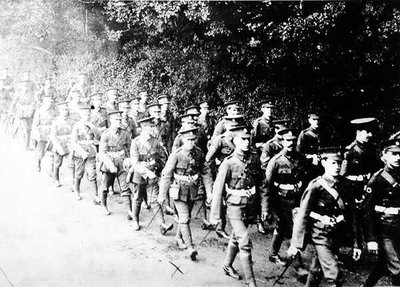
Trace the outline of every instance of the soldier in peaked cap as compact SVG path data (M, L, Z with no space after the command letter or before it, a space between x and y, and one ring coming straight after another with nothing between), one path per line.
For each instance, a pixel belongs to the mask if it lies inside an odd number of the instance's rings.
M240 114L240 105L239 107L240 101L236 100L229 100L231 101L227 101L224 105L226 112L226 113L228 117L233 116ZM215 138L226 131L225 124L225 117L219 121L215 127L214 132L212 138L213 139Z
M365 193L366 185L372 174L380 168L381 164L380 160L378 158L378 153L376 148L372 142L374 130L376 129L376 124L377 122L375 118L359 118L351 121L351 124L355 127L356 133L356 138L351 144L346 147L346 151L344 155L344 159L342 166L341 174L353 182L354 186L353 190L355 194L356 206L359 207L362 203Z
M12 101L12 97L11 97L14 91L13 80L13 78L8 74L8 70L7 68L3 68L0 72L0 125L4 125L6 120L10 105Z
M318 152L320 145L321 139L319 131L320 131L320 118L318 114L313 113L308 115L308 121L310 125L308 128L300 132L297 143L297 151L305 155L308 161L307 173L310 180L313 179L322 174L323 170L319 163L319 159Z
M167 159L167 153L165 148L155 136L155 124L153 116L139 120L142 131L140 135L132 141L130 149L130 170L128 174L128 180L132 182L133 202L132 214L134 230L139 230L139 216L141 205L143 200L147 200L147 204L151 207L153 213L157 218L160 228L161 235L174 228L172 224L166 224L164 218L162 207L157 201L159 193L159 178Z
M296 143L296 138L291 128L286 128L279 131L279 133L282 137L282 141L283 149L269 161L265 173L264 197L262 199L262 220L270 220L272 216L272 211L276 215L278 219L276 228L275 228L271 244L271 252L268 260L277 264L284 264L279 255L280 248L283 241L291 238L293 226L293 219L297 212L301 196L307 183L305 180L305 174L306 160L304 156L296 151L295 147ZM295 261L294 266L299 276L303 277L307 275L307 271L305 270L300 256L297 256Z
M40 107L36 112L33 119L32 126L32 140L36 142L35 152L36 154L35 161L36 169L39 173L41 170L41 163L46 151L47 146L49 141L51 127L52 123L56 116L56 112L54 108L53 99L51 96L46 95L43 99L43 101Z
M137 128L137 132L138 136L140 134L140 130L138 122L139 118L139 109L140 99L137 95L136 97L133 97L131 101L131 105L130 116L134 121Z
M80 104L80 120L74 124L71 135L72 158L74 165L74 183L73 187L78 200L81 200L80 189L80 185L82 179L85 173L94 193L94 197L93 201L97 204L99 203L97 183L96 160L96 148L94 144L94 127L90 120L91 109L90 105Z
M263 145L269 140L273 137L273 130L272 113L274 106L270 100L266 99L259 102L258 105L262 112L262 116L256 119L253 123L253 138L252 140L256 147L259 151L261 153Z
M172 151L173 151L182 146L183 142L183 137L181 133L180 134L180 130L185 130L189 127L197 127L197 121L195 120L193 115L189 114L184 114L180 116L179 117L181 121L181 127L179 131L178 130L178 134L174 140L173 146L172 147ZM197 147L198 145L197 143L199 138L197 138L196 145Z
M344 246L349 246L352 250L353 259L356 260L360 259L361 253L356 227L358 223L356 219L353 195L351 189L351 182L344 177L340 175L341 164L342 160L341 149L337 147L330 147L319 150L321 159L321 163L324 169L324 174L311 181L304 193L302 197L298 213L295 218L292 239L288 254L291 257L297 256L300 250L304 250L309 242L314 246L314 254L307 279L306 286L319 286L321 280L320 273L322 268L323 275L326 279L329 286L342 286L342 282L339 270L339 265L337 257L338 248ZM345 242L346 235L350 241ZM311 243L306 239L310 238Z
M191 260L195 260L198 253L193 244L190 226L191 211L195 200L198 196L199 188L205 188L207 194L211 194L212 178L210 170L204 163L204 155L202 151L195 146L197 134L197 128L188 128L180 131L183 136L183 146L172 152L168 158L168 160L162 172L160 183L160 192L158 201L161 205L165 201L168 190L170 198L174 200L174 204L179 223L176 236L176 240L179 248L183 249L188 248L188 252Z
M137 130L138 127L134 120L130 117L130 112L131 108L130 103L131 101L127 99L118 102L118 107L121 112L122 121L121 122L121 128L127 131L130 135L132 139L139 135L138 131Z
M165 147L168 153L168 146L169 142L170 132L168 129L167 123L162 121L160 117L161 113L161 109L159 103L155 102L148 105L148 112L151 117L154 117L156 132L155 136L162 144ZM172 143L171 146L172 148Z
M261 164L261 168L266 169L266 167L271 158L280 152L283 148L282 144L281 143L282 139L280 133L279 135L279 131L285 128L288 121L287 119L282 119L280 120L275 120L272 122L274 127L274 130L275 134L273 138L269 140L263 145L261 154L260 158Z
M68 118L68 102L60 102L56 104L58 111L58 115L53 122L50 130L50 138L52 149L54 155L53 168L53 179L56 187L61 187L59 172L64 159L67 157L70 152L70 139L74 122Z
M104 104L104 106L108 113L112 112L118 109L117 101L118 95L118 89L114 87L110 87L112 88L107 89L105 93L105 97L106 101Z
M139 114L138 118L140 119L148 116L147 106L148 102L148 92L145 90L140 90L138 93L138 97L140 98L139 107Z
M94 125L95 129L94 128L95 134L95 143L98 149L98 146L100 139L102 133L107 129L108 125L108 118L106 109L102 106L102 96L99 92L90 96L90 102L92 110L91 113L91 123Z
M399 183L400 185L400 138L397 136L389 139L385 144L382 154L382 160L384 163L384 167L374 174L368 183L365 199L363 203L362 210L363 218L365 222L365 237L367 244L368 251L378 255L378 259L363 286L374 286L387 269L391 277L393 286L400 286L400 200Z
M164 123L165 129L165 130L169 131L168 135L166 139L166 147L168 152L170 152L172 148L173 144L173 142L177 134L176 132L177 126L176 119L174 115L170 109L170 97L166 94L164 93L159 95L157 99L160 106L161 111L160 116L161 121Z
M208 147L207 149L208 142L211 140L215 125L215 119L210 115L209 110L209 106L208 102L205 100L199 103L200 109L200 114L198 118L199 129L199 134L203 134L203 139L199 138L198 145L203 151L206 155Z
M223 161L220 167L215 181L213 187L211 211L210 219L212 224L220 224L223 202L225 201L227 206L226 211L227 215L232 227L232 232L229 241L223 269L225 274L239 280L241 277L236 270L232 266L236 256L239 253L247 286L256 286L256 283L253 271L251 251L252 245L249 235L248 226L256 216L255 212L259 203L256 199L260 192L262 184L262 172L259 167L260 164L258 155L250 150L250 133L244 128L239 127L234 133L234 142L235 148L234 152Z
M126 179L127 177L127 172L123 164L125 159L129 157L129 150L131 143L131 139L129 133L121 128L121 121L122 119L120 111L115 110L110 112L109 111L110 127L103 132L100 141L98 157L100 164L100 170L103 175L101 182L102 199L102 203L105 215L111 215L107 205L108 189L114 184L114 180L116 179L122 196L126 198L127 208L127 212L131 212L131 191Z

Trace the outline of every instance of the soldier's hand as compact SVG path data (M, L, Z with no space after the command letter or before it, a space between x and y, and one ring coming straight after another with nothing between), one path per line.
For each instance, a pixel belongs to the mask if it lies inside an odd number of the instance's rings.
M155 179L157 176L154 172L150 171L147 172L147 177L150 179Z
M126 172L127 171L129 170L131 166L131 162L130 158L125 158L127 159L124 159L123 164L123 168Z
M84 160L88 158L89 153L88 152L83 152L85 153L82 153L81 157L83 158L81 159L85 159Z
M207 194L206 203L209 207L210 206L212 201L212 194L210 193Z
M287 251L288 256L293 258L294 257L298 254L297 253L301 252L300 251L299 249L293 246L290 246L288 250Z
M352 256L355 261L358 261L360 258L362 253L361 249L357 248L353 248L353 254Z
M214 218L210 218L210 224L214 226L215 227L219 224L219 220Z
M159 198L158 196L157 201L160 205L164 205L163 204L165 201L165 199L160 197Z
M117 173L118 171L117 167L114 165L109 168L109 169L111 173Z
M369 252L374 254L378 254L378 246L377 242L371 241L367 243L367 248Z

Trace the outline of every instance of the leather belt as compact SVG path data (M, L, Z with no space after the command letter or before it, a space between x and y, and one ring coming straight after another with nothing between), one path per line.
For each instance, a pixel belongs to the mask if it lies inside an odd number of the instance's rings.
M346 178L352 181L363 182L369 179L370 175L368 174L364 174L359 175L347 175Z
M181 175L174 173L174 177L176 180L183 181L190 183L195 181L199 178L198 174L192 175L194 176L189 176Z
M225 188L227 193L231 195L239 196L244 197L249 197L255 194L256 192L255 186L249 189L233 189L229 188L227 184L225 184Z
M315 212L311 211L310 213L310 217L324 224L329 225L333 225L338 223L345 220L343 215L336 216L338 217L323 215L321 215Z
M400 213L400 208L398 207L387 207L376 205L375 207L375 211L389 215L399 215Z

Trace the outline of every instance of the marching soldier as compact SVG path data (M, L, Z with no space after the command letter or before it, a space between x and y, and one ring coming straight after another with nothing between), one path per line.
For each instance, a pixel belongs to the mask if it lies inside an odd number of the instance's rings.
M83 72L78 74L75 80L72 84L70 90L71 91L79 91L79 92L81 96L81 101L86 104L90 101L90 97L91 91L89 75ZM71 98L71 94L67 99L68 102Z
M306 238L310 238L315 251L310 268L310 272L307 278L306 286L312 287L319 286L321 280L320 275L321 268L329 286L342 286L339 269L339 265L336 254L339 247L349 243L353 251L353 260L359 260L361 252L357 238L356 220L353 195L351 189L351 182L340 175L342 157L338 148L326 148L321 151L321 163L325 171L323 175L313 180L307 188L302 197L299 209L294 221L293 235L288 253L289 257L295 257L300 250L304 250L308 242ZM350 242L341 242L346 235L350 238Z
M101 134L106 130L108 126L108 122L107 113L106 109L102 107L101 102L101 94L97 93L98 94L93 94L90 96L91 102L90 101L92 110L91 114L91 118L90 120L94 127L95 137L95 144L98 151L99 141L100 143Z
M279 255L279 250L284 239L290 239L292 234L293 224L293 217L295 216L305 184L305 172L306 160L304 156L296 151L295 147L296 141L296 137L290 128L279 130L279 133L282 137L283 150L273 157L268 163L265 174L265 196L262 200L262 221L269 221L272 217L272 212L274 212L278 218L277 225L274 231L271 246L269 261L274 263L283 265L284 263ZM303 277L307 275L307 271L303 267L301 256L296 256L295 268L299 276Z
M236 100L233 100L229 101L224 104L227 116L228 117L230 117L235 116L240 114L240 108L239 103L241 102ZM215 127L212 138L212 140L218 136L218 135L223 134L226 130L225 125L226 121L226 117L223 117L222 120L219 121Z
M122 119L120 111L112 111L108 113L110 121L110 127L106 130L103 133L100 140L99 152L98 156L100 164L100 170L103 174L101 181L102 201L102 205L104 209L104 215L111 215L107 205L108 190L114 183L115 178L121 191L121 195L127 198L127 212L131 212L131 191L128 183L126 179L127 177L127 173L123 163L125 159L129 157L129 150L131 143L131 139L129 133L121 128L121 121Z
M361 118L352 120L351 123L356 129L356 138L350 145L346 147L346 151L344 155L344 160L342 165L341 174L353 182L356 202L356 207L359 208L362 203L365 193L366 185L372 174L378 170L381 165L377 155L378 155L376 148L372 143L373 133L376 123L376 118Z
M199 138L198 145L206 155L208 148L208 143L211 139L214 130L215 124L215 119L210 116L209 111L209 105L207 101L203 101L199 103L200 109L200 114L198 118L199 130L199 134L202 134L203 136Z
M12 100L12 95L14 91L13 83L13 79L8 75L8 70L9 69L5 68L0 72L0 124L3 125L5 124L8 113Z
M138 97L140 98L139 105L138 119L141 119L148 116L147 106L148 98L148 92L145 90L140 90L138 93Z
M169 131L168 136L166 140L166 147L168 152L170 152L172 148L173 142L177 134L176 131L176 120L174 114L171 112L170 107L170 99L168 95L166 94L160 94L157 99L158 99L158 103L160 106L161 111L160 116L161 121L164 122L166 130Z
M106 91L105 96L106 101L104 105L105 108L108 114L109 113L115 111L118 107L117 103L118 93L118 89L113 87L111 88L110 88Z
M178 134L174 140L174 142L172 147L172 151L173 151L177 149L183 145L183 137L181 133L180 134L180 130L184 130L188 128L189 127L193 127L197 125L196 121L194 119L193 115L189 114L184 114L179 117L181 121L181 127L179 131L178 130ZM197 138L196 146L198 147L198 139L200 138Z
M272 115L272 111L274 107L270 100L266 99L259 102L258 104L260 107L262 112L262 116L256 119L253 123L253 133L252 142L260 153L261 153L263 145L269 140L273 137L273 128Z
M308 168L308 175L310 180L314 179L322 173L322 169L320 165L319 166L318 150L320 146L321 141L319 132L320 128L319 129L320 118L317 114L313 113L308 115L308 121L310 125L308 128L300 132L297 143L297 151L305 155L309 163Z
M189 225L191 212L194 202L198 194L198 189L204 187L209 197L211 193L212 177L209 169L204 163L204 155L202 151L195 146L197 128L189 128L181 131L183 138L183 146L179 148L171 153L163 170L160 181L160 192L158 200L161 205L164 202L168 192L171 199L173 199L175 208L179 223L176 236L178 246L182 249L188 248L188 252L191 260L195 260L198 253L195 249L192 240L191 230Z
M130 115L129 115L133 120L134 121L136 128L137 126L137 130L136 132L138 136L140 133L140 128L138 123L139 117L139 107L140 99L139 97L135 97L131 100L131 104Z
M139 215L142 202L144 199L151 208L153 213L157 218L160 225L160 231L163 235L174 227L172 224L167 225L165 222L162 207L157 201L159 193L159 177L167 159L167 153L164 146L161 143L155 136L155 123L153 117L140 119L139 122L142 130L140 135L132 141L130 152L130 161L132 173L132 179L129 178L130 171L128 174L128 180L132 181L133 203L132 213L134 230L139 230Z
M68 117L68 102L59 102L57 106L59 114L53 122L51 127L50 138L52 150L54 156L53 167L53 179L56 187L61 187L59 172L64 159L70 153L69 149L73 123Z
M93 130L94 128L90 121L91 108L89 105L81 104L80 109L80 120L74 124L71 135L71 142L72 156L74 167L74 182L73 188L78 200L82 200L80 193L80 187L82 179L85 173L90 184L90 188L94 193L94 203L99 204L97 181L96 162L96 148L94 144L94 134Z
M48 145L52 123L56 116L56 112L53 105L53 98L49 95L45 93L41 107L37 110L34 116L32 126L32 140L36 142L35 153L35 163L37 172L41 172L41 163L46 151Z
M399 190L400 178L400 137L393 137L386 142L382 155L382 159L384 163L384 167L374 174L370 180L366 192L366 197L363 206L363 210L365 225L365 238L367 242L368 251L373 253L378 254L378 259L367 279L364 286L374 286L387 269L391 277L393 286L400 286L400 249L399 245L400 239L400 194Z
M25 147L27 150L31 150L30 145L30 139L32 123L33 118L36 107L35 96L34 98L35 87L34 83L30 79L30 72L26 71L23 75L23 81L18 84L16 88L15 96L13 102L11 106L10 113L14 113L14 106L17 120L16 123L18 125L14 131L14 136L18 129L22 134L24 141Z
M43 86L36 92L35 96L36 102L41 103L44 97L52 97L55 101L55 89L53 85L52 80L50 77L47 77L44 81Z
M227 252L223 268L225 274L240 280L241 276L237 272L232 265L238 252L239 253L246 281L246 286L257 286L253 272L251 251L252 245L247 228L250 222L255 219L257 215L255 211L259 209L256 205L260 202L255 199L259 195L263 177L262 172L259 168L260 162L257 154L250 151L250 133L243 130L235 132L234 139L235 151L223 161L220 167L215 181L213 187L211 211L211 223L219 225L221 219L223 200L227 203L226 213L232 227L232 231L227 248Z
M222 134L217 136L212 142L207 153L205 158L207 167L208 165L212 172L213 176L216 175L223 160L233 153L235 147L233 142L234 134L231 130L236 126L243 120L243 115L237 115L235 116L224 116L224 128L227 130ZM221 238L229 239L231 237L225 232L226 223L226 219L225 214L226 213L222 212L221 217L221 222L216 230L216 234ZM226 204L221 207L225 210Z
M156 137L166 149L167 146L168 139L168 135L170 132L167 128L166 123L162 122L160 117L161 113L160 105L157 103L152 103L147 106L147 109L149 116L154 118L155 126L156 130L155 135Z
M263 145L260 158L261 164L261 168L266 169L268 163L271 159L273 157L280 152L283 148L282 143L281 144L282 139L280 135L279 136L279 131L285 128L285 124L289 121L285 119L281 120L275 120L273 121L274 129L275 134L273 138L269 140Z
M122 100L118 102L118 105L119 111L123 112L121 114L122 119L121 122L121 128L125 130L130 134L132 140L134 138L138 135L137 128L137 126L135 122L130 116L130 112L131 108L130 104L130 100Z
M70 101L68 101L68 105L69 115L70 120L74 122L75 123L79 121L80 119L80 107L82 103L81 100L81 95L80 91L76 90L72 90L70 93Z

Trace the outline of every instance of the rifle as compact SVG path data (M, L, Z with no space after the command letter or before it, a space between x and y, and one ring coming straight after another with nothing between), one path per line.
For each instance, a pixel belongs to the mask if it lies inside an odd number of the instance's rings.
M286 263L283 270L276 280L272 286L273 287L281 280L288 269L292 264L295 258L295 256L291 256Z

